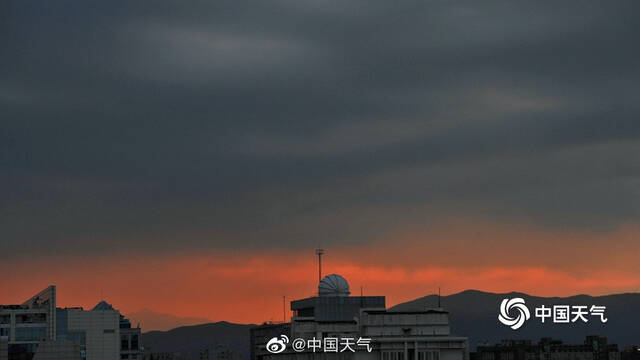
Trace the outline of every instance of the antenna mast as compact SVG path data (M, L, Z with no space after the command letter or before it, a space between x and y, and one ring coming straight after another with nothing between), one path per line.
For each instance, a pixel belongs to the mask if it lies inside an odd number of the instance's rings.
M318 255L318 284L322 279L322 263L321 259L323 254L324 254L324 250L320 248L318 248L315 253Z

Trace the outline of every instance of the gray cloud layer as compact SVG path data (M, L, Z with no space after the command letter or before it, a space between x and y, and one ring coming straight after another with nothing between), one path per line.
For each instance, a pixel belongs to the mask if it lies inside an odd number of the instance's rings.
M608 228L627 221L637 223L640 212L640 89L638 2L453 2L445 1L359 2L274 1L249 4L232 1L81 2L75 1L38 2L6 1L0 4L0 234L0 254L19 249L29 254L102 252L116 245L146 251L188 248L235 248L313 246L318 243L367 242L393 228L420 224L441 216L482 217L504 222L517 217L542 226Z

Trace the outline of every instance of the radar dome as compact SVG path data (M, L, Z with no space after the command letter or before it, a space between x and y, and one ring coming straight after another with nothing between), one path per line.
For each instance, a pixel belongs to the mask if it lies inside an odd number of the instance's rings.
M339 275L335 274L329 274L323 278L320 282L318 286L318 292L319 296L349 296L350 293L348 281L343 277Z

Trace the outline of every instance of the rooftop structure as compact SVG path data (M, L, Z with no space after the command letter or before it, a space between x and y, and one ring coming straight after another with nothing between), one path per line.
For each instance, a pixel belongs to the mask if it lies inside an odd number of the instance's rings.
M290 323L274 324L264 324L251 329L251 360L312 360L316 359L331 360L468 360L467 338L452 336L450 332L448 312L441 309L427 309L412 311L392 311L386 309L384 296L350 296L349 285L345 278L336 274L330 274L321 279L318 285L318 296L291 301L291 310L295 311ZM326 339L357 339L361 338L370 339L371 351L359 349L353 352L327 352L308 349L297 351L291 348L292 341L302 338L305 342L322 341ZM283 338L282 334L289 342L289 347L279 353L270 353L265 344L274 338Z
M331 274L326 276L319 282L318 289L318 296L349 296L350 294L349 285L345 278L339 275L335 274Z

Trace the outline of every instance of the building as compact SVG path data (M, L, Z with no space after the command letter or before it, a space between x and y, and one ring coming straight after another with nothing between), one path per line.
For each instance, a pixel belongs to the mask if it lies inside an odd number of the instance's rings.
M374 359L387 360L459 360L468 359L467 344L467 338L451 336L450 331L448 312L439 308L421 310L397 312L381 310L363 310L360 320L360 336L373 339L374 348L378 349L379 356Z
M88 312L80 308L63 309L59 312L61 325L66 323L66 328L60 326L60 338L62 338L79 343L81 347L82 358L88 360L116 359L119 358L120 349L119 318L120 314L115 310L102 308L101 303Z
M448 312L441 309L419 309L399 312L386 309L384 296L350 296L349 284L341 275L331 274L324 277L318 285L318 296L292 301L291 308L294 313L290 323L276 324L264 324L251 329L251 360L310 360L315 359L358 360L468 360L467 338L452 336L450 332ZM308 344L320 343L324 345L330 342L337 338L339 343L351 339L355 342L353 351L328 351L309 347L296 351L292 345L294 340ZM267 343L284 334L289 344L283 352L275 353L267 351Z
M187 357L183 355L178 353L160 352L154 352L146 351L145 349L142 359L145 360L187 360Z
M86 313L92 313L89 317L93 317L93 325L100 324L96 330L84 329L86 334L93 333L94 337L101 332L105 334L102 338L104 346L96 349L94 341L83 341L81 336L81 343L86 343L89 348L88 353L94 353L98 354L108 348L110 352L117 348L119 356L118 359L142 359L141 329L140 326L132 327L130 320L125 317L110 304L105 301L100 301L91 311ZM78 330L77 327L72 325L71 331ZM105 357L110 358L111 354L104 353ZM111 329L117 329L112 332Z
M234 351L230 350L228 345L223 344L216 344L215 346L204 349L199 352L198 360L242 360L242 354Z
M562 341L549 338L542 338L536 345L529 340L504 340L499 344L491 346L483 346L479 345L476 352L471 356L471 360L620 360L620 355L617 344L608 344L606 337L592 336L587 336L583 344L564 344Z
M633 345L625 348L621 353L621 360L640 360L640 347L638 346Z
M0 360L8 360L8 342L7 338L3 337L0 337Z
M37 351L33 358L35 360L82 360L81 356L80 345L76 342L61 340L56 341L43 341L38 344Z
M120 359L131 359L135 360L142 359L143 349L141 341L141 330L140 326L132 327L130 320L121 315L120 316Z
M3 343L0 347L0 359L15 358L20 358L31 359L35 353L39 343L43 341L52 342L56 342L56 290L55 286L50 286L19 305L0 305L0 339Z
M264 350L268 341L272 338L282 335L284 335L291 338L291 323L264 323L261 325L250 328L250 360L258 360L258 354L263 354L263 350Z
M130 322L109 304L103 301L88 312L79 307L71 308L56 308L56 286L50 286L20 305L0 305L0 360L10 359L31 360L94 360L141 359L142 349L140 342L141 328L132 328Z

